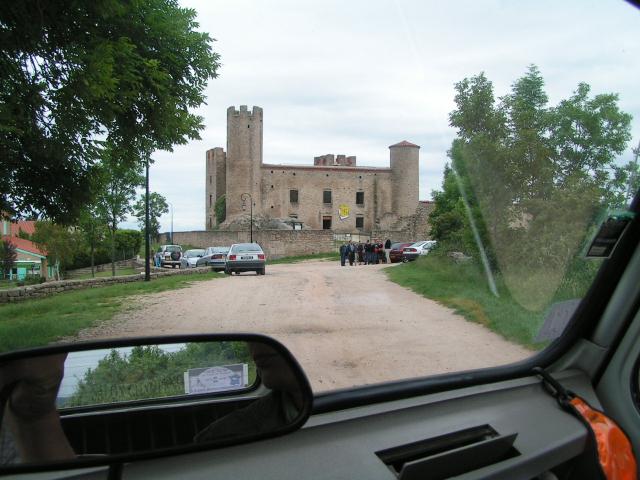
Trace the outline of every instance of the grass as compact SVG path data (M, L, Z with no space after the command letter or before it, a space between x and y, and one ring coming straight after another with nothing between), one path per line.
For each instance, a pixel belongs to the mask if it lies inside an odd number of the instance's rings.
M499 275L496 279L499 297L494 296L489 290L486 277L478 265L471 263L454 263L450 258L432 255L404 265L384 270L391 280L441 304L452 308L467 319L481 324L498 333L508 340L515 342L534 350L542 349L547 344L533 342L544 319L546 309L532 311L524 308L512 298Z
M116 268L116 276L132 275L140 273L134 268L130 267L124 268ZM103 270L105 271L95 272L95 278L107 277L111 277L112 272L110 267ZM86 274L72 277L72 279L76 280L83 279L88 279L92 278L91 273Z
M209 280L223 277L222 274L210 272L187 275L180 275L163 277L147 282L142 281L74 291L45 298L7 304L0 306L0 352L47 344L68 336L72 336L82 329L95 326L109 320L116 314L128 308L125 298L135 295L154 293L186 287L192 282Z
M335 252L329 252L325 253L322 253L306 255L296 256L283 257L278 259L272 260L268 260L266 264L281 264L296 263L309 260L339 260L340 258L339 253Z

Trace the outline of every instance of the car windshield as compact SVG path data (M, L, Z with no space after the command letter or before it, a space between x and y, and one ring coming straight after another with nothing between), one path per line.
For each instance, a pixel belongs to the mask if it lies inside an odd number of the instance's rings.
M43 4L44 13L9 2L0 9L2 77L0 81L0 351L103 338L222 332L251 332L269 334L289 348L318 392L501 366L535 357L560 336L630 221L629 204L640 186L640 132L638 10L627 2L444 2L409 0L398 2L275 2L268 5L194 0L143 2L76 2L71 15ZM177 254L183 246L189 258L211 245L235 245L227 256L190 263Z
M203 249L197 249L195 250L190 250L186 251L184 255L189 258L200 257L204 255L205 250Z

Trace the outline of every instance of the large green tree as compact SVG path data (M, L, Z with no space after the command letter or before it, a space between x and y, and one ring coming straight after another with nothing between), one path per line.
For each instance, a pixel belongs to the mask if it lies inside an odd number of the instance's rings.
M207 33L199 32L195 10L180 8L176 0L154 0L123 2L115 0L22 0L4 4L0 12L0 159L0 211L38 214L59 222L75 222L81 208L90 201L93 190L87 187L101 158L104 139L124 153L119 161L136 167L147 161L154 149L171 150L172 146L199 137L203 119L189 111L202 104L207 80L217 76L219 56L211 50L212 39Z
M168 212L169 208L165 197L156 192L151 192L149 196L149 234L154 240L158 236L160 228L159 218ZM141 230L145 230L145 196L143 193L133 207L133 212L137 219Z
M3 277L9 277L12 270L15 267L17 258L17 253L15 245L8 239L3 239L0 243L0 269L3 273Z
M591 95L589 86L581 82L572 96L555 106L549 105L543 77L533 64L523 76L514 82L509 93L496 100L492 84L483 73L456 83L455 109L450 113L450 124L458 131L450 152L451 166L446 172L443 192L433 196L436 201L434 237L441 239L469 238L469 222L461 222L457 200L466 202L465 214L477 227L479 234L475 249L481 248L492 261L492 268L501 272L513 295L532 308L538 308L555 290L583 244L585 234L604 207L612 207L628 189L623 183L633 178L637 166L630 164L621 168L615 161L623 153L630 138L631 116L620 111L616 94ZM457 197L453 185L458 187Z

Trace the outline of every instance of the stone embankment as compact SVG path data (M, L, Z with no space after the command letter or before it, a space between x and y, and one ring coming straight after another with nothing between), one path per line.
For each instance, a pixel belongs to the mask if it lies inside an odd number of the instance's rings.
M141 274L78 280L72 280L50 281L40 284L26 286L3 290L0 290L0 304L3 304L50 296L69 291L90 288L95 288L110 285L140 281L144 280L144 271ZM186 275L211 271L211 267L200 267L196 268L173 270L166 270L154 269L151 274L151 280L162 277L173 275Z

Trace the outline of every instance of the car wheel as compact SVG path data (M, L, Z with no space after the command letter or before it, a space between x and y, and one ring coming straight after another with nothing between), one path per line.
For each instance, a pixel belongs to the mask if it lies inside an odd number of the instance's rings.
M402 262L404 263L408 263L409 260L405 257L403 257Z
M265 275L265 268L261 268L263 269L260 269L258 273L260 274L258 275Z

